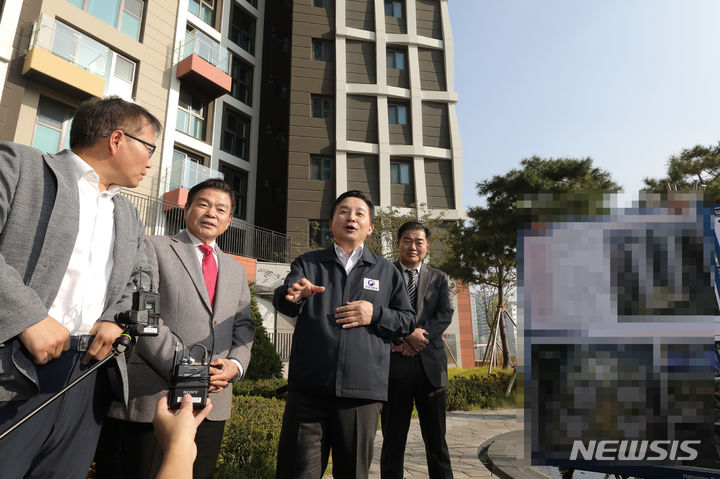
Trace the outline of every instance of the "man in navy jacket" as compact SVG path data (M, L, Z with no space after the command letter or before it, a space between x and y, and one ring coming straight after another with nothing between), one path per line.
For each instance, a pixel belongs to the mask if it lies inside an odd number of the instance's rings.
M373 230L374 206L361 191L351 190L338 197L331 212L330 226L335 242L330 248L303 254L294 261L284 284L275 290L274 305L282 314L298 317L292 344L288 382L288 392L278 453L277 478L320 477L327 465L330 449L333 453L333 472L335 477L366 478L372 459L374 441L380 409L387 396L391 337L406 335L414 329L414 314L400 272L389 262L364 248L364 241Z

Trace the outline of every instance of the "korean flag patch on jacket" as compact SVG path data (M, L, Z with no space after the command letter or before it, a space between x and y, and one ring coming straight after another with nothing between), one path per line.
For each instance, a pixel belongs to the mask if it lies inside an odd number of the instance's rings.
M369 290L375 291L379 291L379 280L367 278L364 278L364 289Z

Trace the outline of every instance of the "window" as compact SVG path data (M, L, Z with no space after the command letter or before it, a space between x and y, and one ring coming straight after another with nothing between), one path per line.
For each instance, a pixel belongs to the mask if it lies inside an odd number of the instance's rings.
M331 179L332 175L332 159L328 157L320 156L310 156L310 179L325 180Z
M388 49L386 56L387 56L387 68L394 69L405 70L405 55L404 51L391 49Z
M239 100L248 105L251 105L252 87L252 75L253 71L252 67L238 59L238 58L232 55L231 74L231 96Z
M398 18L403 18L403 2L396 0L385 0L384 4L385 8L385 15Z
M233 109L225 107L223 118L223 127L221 143L221 150L222 150L244 160L248 160L248 152L250 129L250 123L249 119Z
M131 100L133 88L135 71L135 63L111 50L111 49L65 24L56 20L50 49L53 54L100 77L105 80L104 95L117 95L127 100Z
M188 7L188 11L199 17L202 21L211 26L214 26L215 20L215 0L189 0Z
M391 184L395 184L410 185L410 165L406 163L396 163L392 162L390 166L391 166Z
M407 106L402 104L392 103L388 103L388 108L389 124L407 125Z
M181 87L178 105L178 111L176 123L176 129L193 137L201 140L205 140L205 127L207 110L206 105L202 97L192 94L186 87Z
M326 118L330 117L332 106L332 102L331 97L322 95L311 95L312 117L317 118Z
M333 61L333 45L331 41L319 39L313 39L312 42L313 56L313 60L322 61Z
M247 172L241 170L223 162L220 162L219 170L224 176L224 180L229 184L233 191L235 199L236 207L233 215L234 217L242 220L246 219L247 199Z
M309 220L309 242L311 247L315 247L324 248L329 246L333 243L333 238L328 221L329 220Z
M229 39L243 49L252 54L254 54L255 20L252 16L236 5L233 6L230 29L230 34Z
M33 138L32 146L42 151L50 153L54 153L63 149L69 148L69 137L71 123L74 115L74 109L47 97L41 96L39 100Z
M173 149L173 157L172 166L170 170L169 181L166 187L169 192L177 188L189 189L208 178L208 172L217 173L204 166L204 161L201 156L181 149Z
M144 4L143 0L68 0L68 2L84 10L93 16L112 26L134 39L138 41L139 37Z
M324 8L330 8L331 4L331 0L313 0L313 4L315 7Z

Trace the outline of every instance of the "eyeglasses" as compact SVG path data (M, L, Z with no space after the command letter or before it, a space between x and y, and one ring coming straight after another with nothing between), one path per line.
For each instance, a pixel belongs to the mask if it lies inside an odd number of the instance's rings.
M148 142L130 134L122 130L119 131L122 131L124 135L133 139L141 143L146 146L148 153L148 158L150 158L153 154L156 149L156 145ZM108 137L112 134L110 133L103 135L104 137Z
M148 158L151 157L156 149L156 145L148 142L123 131L123 132L126 136L138 141L147 147L148 154Z

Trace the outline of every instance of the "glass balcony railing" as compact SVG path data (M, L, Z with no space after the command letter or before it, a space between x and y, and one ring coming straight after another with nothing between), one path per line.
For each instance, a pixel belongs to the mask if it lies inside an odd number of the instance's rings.
M218 171L207 167L188 158L174 158L171 168L167 170L161 181L161 190L166 192L174 190L178 188L183 188L188 190L197 184L208 179L215 178L223 179L223 174Z
M117 94L127 99L131 99L136 64L115 52L109 48L66 24L46 15L41 15L35 23L30 41L29 50L39 47L105 80L105 94Z
M185 38L178 50L179 61L193 54L197 55L226 74L230 73L229 62L230 58L227 50L222 48L218 43L198 30L190 32L186 32Z

